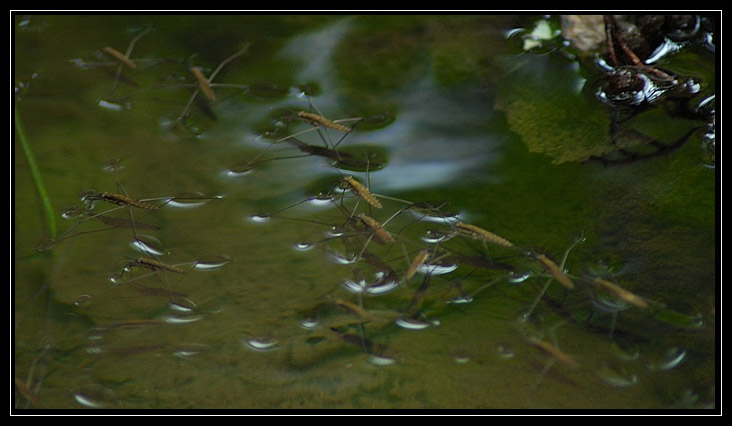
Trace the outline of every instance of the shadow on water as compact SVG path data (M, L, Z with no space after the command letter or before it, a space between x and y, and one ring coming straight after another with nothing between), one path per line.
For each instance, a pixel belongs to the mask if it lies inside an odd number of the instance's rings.
M616 63L599 70L558 39L559 18L468 16L14 16L16 103L60 230L55 234L43 216L26 155L17 145L14 154L14 408L229 408L248 409L315 408L650 409L715 407L716 228L712 133L714 56L689 41L653 68ZM602 102L596 96L607 76L630 66L635 71L693 76L697 92L684 94L665 92L641 109Z

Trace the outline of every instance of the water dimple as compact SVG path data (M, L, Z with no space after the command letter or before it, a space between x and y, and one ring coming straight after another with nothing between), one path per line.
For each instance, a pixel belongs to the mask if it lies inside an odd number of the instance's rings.
M676 347L672 347L665 351L662 356L658 359L649 363L648 366L648 370L659 371L668 371L678 366L686 359L687 353L685 349Z
M633 361L638 360L640 356L640 352L638 348L632 346L627 348L623 348L615 344L612 346L611 353L619 359L623 361Z
M152 236L145 235L141 236L138 236L138 238L133 239L130 244L132 248L144 254L157 256L161 256L169 253L160 247L162 244L158 239Z
M124 276L123 278L123 273L119 273L114 275L109 278L110 283L115 284L121 284L125 283Z
M94 385L90 386L87 386L75 392L74 393L74 399L81 405L90 408L107 408L113 406L113 402L115 399L115 394L111 389L98 385Z
M168 305L169 309L170 309L176 312L185 313L191 313L195 311L196 305L195 303L191 301L186 299L185 301L181 300L177 301L170 300Z
M194 316L184 317L172 315L169 315L164 318L164 320L166 323L179 325L192 323L200 320L203 316Z
M217 269L223 266L227 263L233 261L233 259L224 255L219 257L196 261L194 267L195 269L208 271Z
M383 148L372 145L352 145L339 149L339 152L343 157L333 163L333 167L348 171L357 172L367 172L379 170L385 168L389 161L388 154Z
M366 293L373 296L382 295L389 293L398 287L399 285L398 281L390 281L382 282L378 281L374 284L369 284L363 278L357 281L350 279L346 279L343 284L344 287L351 292L357 294L361 294Z
M610 386L618 388L627 388L636 385L639 381L637 374L625 371L621 369L606 366L598 370L596 374L604 383Z
M319 321L317 319L313 318L302 318L299 323L302 328L309 330L313 330L319 327L320 325Z
M510 359L514 357L515 355L513 348L503 345L497 345L495 349L496 353L500 359Z
M335 263L343 265L349 265L353 264L358 261L358 256L353 256L349 257L341 253L334 251L328 251L328 258Z
M379 282L378 284L369 286L366 290L367 293L371 295L381 295L389 293L397 288L399 284L398 281L388 281L384 282Z
M610 313L614 313L622 311L627 309L631 306L629 304L620 300L612 300L601 296L599 296L592 300L593 307L602 312Z
M171 353L175 356L181 358L190 358L197 355L201 352L207 348L203 345L197 344L190 344L182 347L177 348Z
M472 303L474 299L473 298L473 297L462 295L461 295L447 301L447 303L454 304L465 304Z
M469 362L470 360L469 356L465 355L455 355L454 354L453 359L457 364L465 364Z
M376 113L369 116L364 117L360 120L358 124L359 130L372 130L384 128L392 123L396 120L396 116L392 112L386 111Z
M100 354L104 352L103 348L100 346L90 346L85 349L86 353L94 355L96 355Z
M251 338L247 339L246 344L249 348L259 352L266 352L271 351L277 348L277 342L275 339L259 338Z
M344 230L339 227L335 226L333 226L326 232L326 236L329 238L335 238L340 237L344 235Z
M253 167L249 166L243 166L239 167L236 167L224 170L224 175L230 177L238 177L247 175L252 173L254 169Z
M395 320L395 325L396 325L404 329L413 330L422 330L427 328L430 326L430 322L419 320L412 318L406 318L402 317Z
M414 209L410 209L410 214L417 219L424 222L429 222L436 223L444 225L449 225L462 220L457 213L433 211L425 209L416 208Z
M369 362L377 366L385 366L392 365L396 363L396 359L387 356L379 355L373 355L373 354L369 356Z
M317 83L310 82L294 85L290 88L291 92L295 94L295 96L302 97L307 97L320 96L322 93L322 88Z
M437 230L428 230L419 238L424 242L430 244L436 244L448 240L452 234Z
M311 249L315 246L313 243L303 242L298 242L294 244L294 248L299 251L307 251Z
M452 272L458 268L457 264L442 265L436 264L422 264L417 268L417 272L426 275L443 275Z
M256 215L250 215L249 218L250 221L256 223L266 223L270 221L270 217L265 215L258 215L254 214Z
M65 219L75 219L82 215L84 210L82 208L78 207L67 207L63 209L61 216Z
M360 294L364 292L367 284L364 280L355 281L350 279L346 279L343 284L345 288L353 293Z
M92 303L93 299L93 296L86 294L81 294L74 299L73 304L74 306L79 307L84 307L88 306Z
M512 284L519 284L525 281L530 278L534 275L531 271L526 271L522 273L510 272L508 276L507 281Z
M186 194L179 195L171 198L167 201L166 205L174 208L194 208L199 207L207 203L212 200L218 200L224 197L220 195L214 196L206 196L205 194L198 192L194 193Z
M117 103L111 102L104 100L99 100L98 105L103 108L108 110L115 111L122 111L131 109L131 104L127 103Z

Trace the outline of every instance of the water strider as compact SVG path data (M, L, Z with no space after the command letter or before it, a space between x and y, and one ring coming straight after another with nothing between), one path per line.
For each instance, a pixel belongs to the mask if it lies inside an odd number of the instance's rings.
M534 259L544 267L552 276L558 282L568 289L574 289L575 287L574 283L569 277L562 269L561 267L543 253L534 253L530 256Z
M351 176L346 176L342 178L341 183L342 187L351 189L360 197L366 201L367 203L378 209L384 208L381 203L366 187Z
M195 79L198 84L199 88L210 101L216 101L216 96L212 88L209 80L204 76L202 71L200 67L194 66L190 68L191 73Z
M528 339L529 343L552 357L553 359L574 369L580 368L580 365L574 358L560 350L558 347L546 341L533 336L529 336Z
M83 202L90 204L96 201L103 201L124 207L125 206L149 210L158 210L162 205L156 205L146 201L135 199L125 195L115 193L101 192L101 193L94 190L89 190L84 193L81 198ZM166 198L166 202L170 201Z
M146 35L152 31L153 27L147 27L133 38L130 42L125 52L123 53L110 46L107 46L101 50L108 56L113 59L119 64L114 74L114 79L113 84L110 90L110 94L115 92L118 82L122 80L129 82L133 85L137 84L122 73L124 66L132 70L136 70L138 66L137 61L130 58L131 55L136 43Z
M200 261L191 261L178 264L171 264L163 262L156 257L139 257L128 261L124 264L120 272L110 277L111 286L97 295L91 297L98 300L100 295L117 288L128 288L143 296L161 297L167 299L169 308L174 311L191 313L196 310L196 304L190 299L188 294L173 289L196 269L206 270L210 262L202 261L204 268L196 268ZM161 286L153 286L144 282L149 278L154 278L160 282ZM171 283L168 277L168 272L180 276L176 282ZM231 260L227 258L226 262L218 261L214 269ZM137 275L133 272L138 269L142 269L148 271Z
M424 264L430 256L430 252L426 249L422 249L415 255L406 272L404 276L404 280L408 280L412 278L420 267Z
M314 126L320 126L345 133L349 133L354 129L341 123L344 121L357 121L361 118L354 118L335 121L329 119L320 115L304 111L299 111L295 114L298 118Z
M111 47L107 46L108 47L102 48L103 52L123 65L124 65L131 69L137 69L137 64L124 54L115 49Z
M213 91L213 80L227 64L245 53L250 48L250 43L246 43L245 46L238 51L221 61L215 70L207 77L204 76L200 68L195 66L190 66L189 70L195 79L196 87L183 110L178 116L178 121L182 122L187 118L189 110L191 106L197 98L198 94L202 91L211 103L216 100L216 96ZM207 105L203 103L204 112L211 117L213 114L206 109Z
M297 131L277 138L250 160L243 164L231 167L230 172L235 174L247 172L255 165L276 160L300 158L310 156L319 156L333 161L335 165L350 166L359 166L370 159L360 159L358 155L337 149L354 128L343 125L344 122L358 122L363 119L358 117L334 120L328 119L319 114L303 111L286 111L277 120L281 122L287 122L293 120L303 121L314 126L307 129ZM259 160L270 148L283 143L287 143L293 146L303 153L303 155L282 156ZM324 146L318 146L303 142L299 138L315 130ZM321 132L321 128L337 130L344 134L337 142L332 142L329 135ZM310 102L312 108L317 108Z
M82 216L79 220L61 233L55 239L43 243L38 246L37 250L47 250L66 240L82 235L127 227L132 230L133 239L137 240L137 229L160 230L159 226L138 221L161 207L151 202L160 201L167 202L170 198L133 199L119 194L101 193L95 191L84 193L81 198L85 205L81 207L76 207L65 210L63 214L64 218L72 218ZM123 209L129 209L134 207L146 210L146 214L136 220L130 212L129 218L109 216L113 212ZM108 227L73 232L79 227L91 220L100 221ZM104 201L118 206L99 212L94 212L93 205L97 201Z
M123 271L128 272L135 267L143 267L155 271L165 271L182 274L187 272L176 266L166 264L156 259L142 257L129 262L123 267Z
M460 221L455 224L455 228L473 238L479 239L483 241L509 248L515 248L514 244L504 238L484 229L474 225Z
M587 279L592 284L599 287L612 294L616 297L630 304L639 308L646 308L650 305L643 298L624 288L607 280L598 278Z

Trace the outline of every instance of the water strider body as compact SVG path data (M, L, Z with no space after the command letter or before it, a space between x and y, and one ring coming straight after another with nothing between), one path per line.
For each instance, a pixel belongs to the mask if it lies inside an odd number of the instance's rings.
M572 281L562 270L555 262L545 255L541 253L536 253L531 256L544 267L558 282L564 286L569 289L574 289L575 287Z
M300 119L312 125L316 126L320 126L347 133L351 132L353 129L344 125L319 115L312 113L303 111L299 111L296 115Z
M491 243L509 248L513 248L516 246L506 239L477 226L463 222L457 222L455 225L459 231L473 238L482 240Z
M383 227L378 221L367 215L363 213L356 215L363 223L371 229L378 240L384 244L394 244L395 240L392 234L385 229Z
M199 88L210 101L215 101L216 97L214 93L209 80L204 75L200 67L195 66L190 68L190 71L198 84Z
M353 190L359 196L372 206L379 209L383 208L383 205L381 203L366 187L351 176L345 176L341 181L341 185L346 188Z
M123 270L128 271L134 267L144 267L151 270L156 271L165 271L182 274L187 272L175 266L166 264L155 259L147 258L139 258L130 262L129 262L124 266Z
M121 206L127 206L150 210L156 210L160 208L160 206L144 201L138 200L122 194L104 192L100 193L95 191L89 191L82 196L83 202L103 201Z

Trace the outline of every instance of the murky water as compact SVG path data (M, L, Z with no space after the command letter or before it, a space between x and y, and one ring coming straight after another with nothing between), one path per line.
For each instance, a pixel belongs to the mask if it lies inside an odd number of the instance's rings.
M546 94L537 90L532 105L506 91L523 72L535 76L526 86L581 87L583 80L571 65L543 55L516 54L506 41L506 31L530 17L158 16L15 16L16 106L50 201L59 235L72 236L41 252L35 249L53 239L26 156L16 141L14 156L14 361L17 408L606 408L713 408L716 377L715 317L716 263L715 170L704 166L703 149L696 138L669 155L618 166L558 160L535 144L564 131L562 126L533 129L525 116L541 116ZM64 219L64 208L80 205L85 189L118 194L123 190L133 199L151 199L160 209L120 208L106 215L136 224L111 227L94 217ZM209 76L223 60L246 47L212 79L216 100L186 106L197 87L188 69L197 65ZM454 233L453 215L503 236L521 249L502 247ZM143 255L131 243L136 236L162 252L153 257L184 272L124 266ZM350 133L320 129L290 118L296 110L317 112L355 128ZM588 280L599 275L639 294L651 307L632 306ZM344 175L352 175L379 196L381 210L336 185ZM395 237L396 244L381 244L361 222L354 224L355 211L375 217ZM327 155L304 155L323 145L370 160L338 169ZM535 258L540 252L563 264L577 288L568 290ZM100 53L106 45L125 53L130 42L148 28L129 55L138 66L131 70ZM423 249L434 254L450 252L419 267L411 279L403 280L413 258ZM331 202L295 204L322 193L334 195ZM602 118L601 109L575 111L567 104L568 113ZM426 218L425 203L439 207L440 218ZM299 144L275 139L300 131ZM92 215L116 206L99 201ZM395 272L397 285L387 287L390 270ZM116 171L108 167L110 159L120 159ZM261 217L296 203L266 220ZM185 127L175 120L186 113Z

